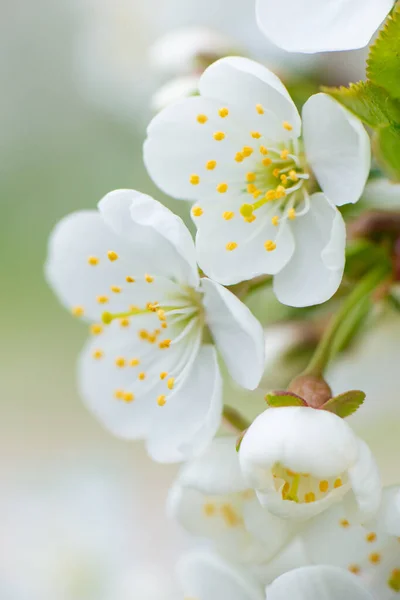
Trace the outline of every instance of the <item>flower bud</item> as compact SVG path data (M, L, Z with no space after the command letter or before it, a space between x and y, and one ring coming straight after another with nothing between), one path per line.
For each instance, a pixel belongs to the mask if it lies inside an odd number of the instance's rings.
M289 386L288 390L294 393L304 399L308 406L316 409L322 407L332 396L332 391L326 381L321 377L310 375L300 375L293 380Z

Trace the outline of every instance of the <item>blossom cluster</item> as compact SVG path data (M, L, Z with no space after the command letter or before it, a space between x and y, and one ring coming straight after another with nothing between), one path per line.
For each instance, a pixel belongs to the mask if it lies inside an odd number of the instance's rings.
M203 541L203 549L184 558L177 569L185 597L198 600L280 600L284 598L340 600L394 599L400 592L400 487L384 487L371 450L344 419L363 404L365 393L350 390L334 397L324 378L325 367L339 349L345 325L374 292L390 293L399 252L400 228L376 218L357 222L365 244L349 255L352 277L345 286L347 205L366 202L365 188L371 189L371 142L361 120L326 92L315 93L304 103L301 114L281 80L262 64L241 56L225 56L229 42L210 36L212 62L192 82L198 93L169 102L150 122L142 153L148 173L161 191L188 204L196 231L195 240L183 221L159 201L137 190L116 190L104 196L96 209L70 214L54 228L49 245L45 276L58 297L73 315L89 324L91 334L79 358L78 382L83 401L106 428L126 440L144 440L149 454L158 463L184 462L168 496L167 511L191 535ZM250 392L261 388L270 338L247 304L246 293L254 286L271 286L277 301L293 309L314 307L332 301L342 303L323 332L309 366L284 390L267 393L265 407L251 423L223 402L226 377ZM340 5L334 0L304 2L257 0L257 16L262 31L276 44L289 51L311 52L354 48L365 45L392 7L393 0L348 0ZM390 230L390 235L375 261L371 239ZM188 38L191 64L195 62L200 40ZM237 434L218 434L227 423ZM364 261L365 245L371 243L369 259ZM357 22L362 3L363 24ZM175 62L183 57L174 50Z

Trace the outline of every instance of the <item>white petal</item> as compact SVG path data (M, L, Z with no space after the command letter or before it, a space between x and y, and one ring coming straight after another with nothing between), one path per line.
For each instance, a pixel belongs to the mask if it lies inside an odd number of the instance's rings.
M218 349L224 360L230 374L239 385L248 389L255 389L259 383L264 370L264 333L261 325L248 308L233 294L225 288L209 279L203 278L201 284L204 295L203 301L206 312L206 320Z
M240 57L226 57L212 64L202 75L199 86L200 93L204 96L217 99L223 103L236 103L251 114L256 112L255 108L257 104L261 104L266 110L273 113L281 124L285 121L289 122L293 128L290 135L296 139L300 134L301 120L296 107L285 87L277 76L262 65L249 59ZM286 138L287 132L282 128L282 136L274 139L282 140Z
M292 258L284 269L274 277L274 290L280 302L291 306L300 307L323 303L333 296L340 284L342 279L345 261L345 249L346 233L344 221L339 211L333 206L322 193L312 195L310 209L307 214L296 219L291 225L295 240L295 251Z
M222 382L214 347L210 345L204 345L200 350L190 374L176 393L171 394L166 404L158 409L158 413L149 436L147 446L150 457L159 462L175 462L188 459L204 451L217 431L220 424L222 411Z
M358 450L359 454L357 462L348 470L350 482L354 493L361 519L365 522L374 517L378 510L381 503L382 495L381 493L382 487L380 476L376 463L368 446L362 441L358 439Z
M272 585L267 587L266 594L266 600L287 600L292 598L296 600L373 600L373 597L361 583L352 575L344 570L333 567L325 566L314 566L310 567L303 567L287 573L275 580Z
M368 183L365 188L362 198L365 207L385 210L400 210L400 184L396 184L384 178L377 178Z
M339 3L335 0L304 0L300 3L295 0L283 0L278 3L273 0L257 0L257 16L259 25L267 37L279 47L289 51L296 52L311 53L338 50L349 50L363 47L367 45L371 37L387 15L393 4L393 0L344 0Z
M379 528L389 535L400 537L400 486L391 486L384 489L381 508L379 512L378 523Z
M236 436L227 436L214 439L202 454L185 464L182 468L178 478L180 485L197 490L204 494L213 494L220 495L233 493L246 490L248 487L241 473L238 454L236 450Z
M303 133L305 149L307 160L313 170L322 189L331 202L339 206L349 203L356 203L361 196L368 178L371 162L371 153L369 137L360 120L343 107L334 99L323 93L319 93L309 98L303 108Z
M197 552L182 558L178 566L178 573L185 597L209 600L264 600L264 593L259 584L254 581L250 574L236 566L230 565L216 555L203 552Z
M107 225L132 245L133 250L143 263L149 258L156 272L172 276L181 281L196 287L199 281L194 246L190 233L180 218L160 203L149 196L133 190L117 190L105 196L99 203L99 209Z
M187 75L173 78L166 83L154 93L151 99L151 106L153 111L157 113L173 103L193 95L197 93L199 78L197 74L195 75Z

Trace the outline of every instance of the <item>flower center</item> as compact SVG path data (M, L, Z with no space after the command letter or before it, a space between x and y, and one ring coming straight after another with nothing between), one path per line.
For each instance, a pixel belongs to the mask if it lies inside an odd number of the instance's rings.
M299 503L311 503L322 499L328 495L334 490L342 487L347 481L345 475L323 479L318 479L309 474L299 473L294 472L277 463L272 469L276 491L280 493L283 500Z

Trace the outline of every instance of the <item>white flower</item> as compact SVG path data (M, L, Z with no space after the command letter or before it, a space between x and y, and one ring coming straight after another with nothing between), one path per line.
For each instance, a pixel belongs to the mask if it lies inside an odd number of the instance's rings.
M243 438L239 453L242 470L250 485L255 488L260 501L271 513L284 518L307 519L320 513L352 491L351 497L355 499L361 519L369 519L379 507L381 496L381 488L379 474L371 453L365 443L358 439L344 420L329 412L305 407L282 407L265 410L252 424Z
M199 75L194 74L192 75L187 75L179 77L176 77L169 81L154 93L151 100L152 108L155 112L159 112L171 104L183 98L195 95L198 93Z
M148 137L144 147L144 157L148 171L157 185L171 196L197 202L191 212L198 229L196 243L199 265L210 277L224 284L231 284L263 274L274 274L274 289L281 302L295 306L322 303L332 296L339 286L344 268L345 228L343 219L335 206L357 201L362 193L370 168L370 147L368 135L359 121L325 93L312 96L303 108L303 143L300 139L301 119L286 89L277 77L263 66L244 58L227 58L216 62L205 71L199 82L200 96L186 99L167 108L154 118L148 129ZM324 193L313 193L311 171L316 177Z
M230 436L215 439L202 455L185 464L170 492L168 500L169 513L190 533L198 537L212 540L220 552L232 559L243 562L260 564L270 560L297 534L296 526L292 523L276 517L262 508L253 491L249 487L242 475L236 450L236 438Z
M46 271L48 279L61 301L77 315L93 323L91 329L93 335L83 351L79 367L79 379L81 392L87 405L109 430L128 439L146 438L149 455L161 462L177 461L190 456L207 445L219 426L221 414L221 379L215 347L202 341L204 327L208 326L229 371L239 384L250 389L256 388L262 373L264 357L264 338L261 326L245 305L226 289L206 278L200 280L197 268L193 241L182 220L152 198L131 190L120 190L108 194L99 204L99 211L89 211L72 214L59 223L51 237Z
M303 0L299 2L295 0L283 0L279 2L272 0L257 0L256 8L258 23L267 38L281 48L293 52L309 53L340 50L349 50L361 48L367 45L375 31L380 25L394 4L394 0L346 0L338 2L338 0Z
M367 591L365 587L344 570L328 566L309 566L290 571L282 575L269 586L266 591L266 600L355 600L374 600L373 596Z
M368 183L365 188L362 198L365 207L383 210L387 210L400 211L400 184L396 184L384 178L377 178Z
M382 505L376 519L364 527L347 518L344 505L338 505L313 520L304 531L303 542L309 560L313 563L335 565L351 572L364 582L375 597L380 600L395 600L400 592L400 545L399 541L400 527L400 487L392 487L384 490Z

